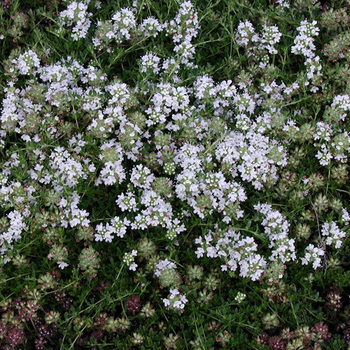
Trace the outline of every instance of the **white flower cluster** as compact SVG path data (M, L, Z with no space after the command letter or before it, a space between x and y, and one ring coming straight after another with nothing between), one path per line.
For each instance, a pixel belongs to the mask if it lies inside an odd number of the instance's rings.
M108 104L113 105L118 105L123 106L129 102L131 97L130 92L127 85L118 81L114 81L105 88L105 89L111 96L111 97L108 102Z
M344 112L346 112L350 111L350 95L336 95L333 99L332 105L330 106L338 111L339 111L339 120L343 121L346 117L348 115Z
M319 163L324 166L328 165L330 161L333 157L332 153L329 150L328 143L331 139L331 137L333 133L331 126L327 123L321 121L316 123L316 127L315 132L313 136L314 140L318 140L326 142L320 144L320 147L315 157L319 159Z
M120 44L126 40L131 40L134 35L142 35L146 38L152 37L156 38L159 33L163 31L167 24L162 24L155 18L151 17L145 18L140 25L137 24L135 14L135 9L131 8L124 8L112 15L111 20L98 21L94 37L92 40L94 46L101 50L105 47L107 52L111 52L112 41L114 41L118 44Z
M19 73L25 75L31 73L32 70L36 68L40 67L40 61L36 53L32 50L29 50L24 53L20 55L19 56L18 58L13 60L12 62L15 66Z
M119 43L120 43L131 38L131 30L136 27L136 19L134 14L133 11L127 8L123 8L112 16L113 25L114 33L114 38L118 44Z
M66 106L70 102L81 96L83 92L81 88L77 86L77 80L81 79L86 75L88 75L90 70L89 68L85 70L77 61L67 58L67 59L52 65L41 67L38 70L39 78L45 83L44 90L46 91L45 98L52 106L61 107Z
M314 269L322 266L322 257L324 257L326 253L325 249L326 245L333 245L335 249L339 249L342 245L343 241L346 236L345 232L340 230L337 224L333 221L329 223L324 223L321 228L322 240L323 244L317 248L313 244L309 244L305 249L305 257L301 258L302 265L306 265L312 263ZM350 217L345 209L343 209L343 219L346 220Z
M288 1L282 0L276 0L275 3L276 5L277 3L278 7L285 8L290 8L290 3Z
M121 145L115 140L111 140L106 142L100 147L101 153L99 156L104 165L104 166L95 182L96 185L103 183L106 185L113 185L117 183L119 184L123 182L126 177L126 173L124 169L122 164L123 158L123 150Z
M316 128L315 132L313 136L314 140L319 140L330 141L333 133L332 126L327 123L321 121L316 123Z
M141 214L137 215L135 219L140 219L144 218L145 222L142 229L146 226L151 226L155 227L158 226L171 228L171 221L173 214L172 208L171 204L165 201L158 195L152 190L146 190L142 193L140 202L147 208L141 211ZM136 221L132 226L133 229L139 229L139 225Z
M61 221L60 223L62 227L67 228L69 223L71 228L78 227L89 227L90 221L88 218L90 214L85 210L77 208L80 201L81 197L74 191L71 196L67 200L63 196L57 206L61 208L65 208L61 217ZM61 194L62 188L56 186L56 190Z
M217 160L220 162L223 168L229 169L234 177L239 173L242 179L252 183L255 188L259 190L263 188L263 183L269 180L275 181L278 179L277 172L277 166L284 166L288 163L285 149L274 140L270 140L268 137L251 130L246 134L233 131L218 144L215 152Z
M311 79L313 83L317 83L319 79L322 75L321 68L322 70L322 66L320 62L320 58L319 56L315 56L311 58L307 58L307 61L306 59L305 64L307 68L307 77L310 81ZM315 92L319 89L317 87L316 91L315 88L313 92Z
M342 208L342 212L341 219L343 222L347 222L350 221L350 215L348 211L344 208Z
M190 61L194 58L195 48L191 42L193 38L197 36L199 27L198 16L193 5L190 1L181 2L177 16L169 22L164 23L160 23L158 19L151 17L144 19L142 23L138 25L135 16L134 9L124 8L113 15L110 20L104 21L98 21L95 36L92 40L95 47L102 49L105 47L107 52L111 52L111 43L113 39L118 45L126 40L131 40L133 35L142 35L147 38L156 36L165 29L167 34L173 37L175 57L163 61L162 68L165 72L173 74L177 72L180 63L190 67L194 64Z
M76 41L82 38L86 37L92 21L88 18L93 14L88 12L88 1L84 1L80 2L72 1L74 2L69 3L66 10L62 11L59 15L62 25L64 24L68 26L73 26L71 36Z
M301 260L302 265L306 265L312 263L313 268L316 269L322 266L322 259L321 259L325 254L325 250L321 247L316 247L312 244L309 244L305 249L305 257L302 257Z
M97 225L95 229L97 233L95 235L95 241L103 241L110 242L114 239L114 235L116 235L121 238L123 238L126 232L127 228L130 224L130 221L126 219L127 218L122 219L118 217L113 217L115 218L111 219L110 223L102 224L102 223Z
M306 75L304 83L304 87L310 85L310 80L311 82L310 91L315 94L320 88L322 81L322 66L320 62L320 57L315 55L316 48L314 44L314 37L319 34L319 29L316 21L309 22L305 20L300 23L300 25L296 30L300 33L295 37L294 44L291 49L291 53L298 54L305 56Z
M320 150L317 152L316 157L319 161L320 165L324 166L328 165L333 157L326 144L321 144Z
M214 82L213 78L207 75L202 75L204 76L197 76L195 81L193 85L194 89L194 96L199 100L209 100L216 95L216 92L214 88Z
M194 65L191 61L194 57L195 49L192 43L191 44L192 39L196 37L200 28L199 24L198 15L195 9L193 4L189 1L185 1L180 4L180 7L177 16L166 25L166 30L167 34L172 36L173 41L175 45L174 50L175 54L175 60L182 64L186 65L187 67L191 67ZM175 73L177 70L175 68Z
M226 271L229 270L233 272L240 268L240 276L242 277L249 278L254 281L259 279L265 270L267 265L266 260L261 255L256 253L258 247L253 237L243 237L240 233L236 233L233 229L230 228L224 231L218 229L214 232L210 231L204 237L199 237L194 242L200 246L195 252L198 259L205 255L210 258L219 258L225 262L221 267L222 271Z
M313 37L319 35L319 28L315 25L317 25L317 21L312 21L311 23L305 20L300 23L300 25L296 30L300 33L296 37L294 41L294 46L292 46L291 53L304 55L307 58L312 58L316 55L314 52L316 48L314 44L314 40Z
M136 271L137 266L138 266L135 262L135 258L137 255L137 250L132 250L131 252L127 253L124 254L123 260L129 268L129 270Z
M335 248L338 249L341 247L342 243L342 239L346 237L346 233L340 230L337 224L333 221L330 223L324 223L322 226L321 230L322 236L326 237L326 241L324 242L328 245L334 245Z
M171 241L175 239L179 234L186 231L186 228L184 224L177 218L176 218L171 221L172 222L167 222L167 233L166 235L167 239L171 240Z
M71 211L70 215L71 219L70 218L69 223L72 228L78 226L84 227L88 227L90 223L90 220L86 218L89 216L89 213L85 210L80 209L72 207L71 206Z
M167 259L163 259L165 260L161 260L157 263L155 273L154 271L155 276L160 277L163 271L164 271L172 269L176 269L176 264L172 262Z
M27 230L27 226L24 221L24 217L18 211L14 210L7 214L7 224L5 229L3 228L0 234L0 260L3 264L8 262L10 259L6 257L6 253L13 248L13 243L21 239L22 232Z
M269 61L269 54L276 55L278 52L274 46L281 40L282 35L279 31L278 27L275 25L270 26L264 25L262 31L261 35L257 34L253 25L251 22L247 20L243 22L240 22L236 30L235 36L235 40L238 45L245 47L249 56L260 56L260 60L259 67L265 69Z
M349 133L343 130L340 123L333 123L321 121L316 123L315 131L313 136L314 140L320 142L314 145L319 148L316 156L319 160L320 165L324 166L329 165L332 159L345 163L347 160L347 154L350 150L350 137ZM325 113L326 117L331 116L332 120L339 121L343 121L347 115L346 112L350 110L350 99L348 95L338 95L334 97L332 104Z
M151 53L147 53L147 54L141 57L141 62L140 64L142 73L150 73L157 74L160 70L159 66L160 60L161 59L157 56Z
M157 91L153 96L151 100L153 104L153 107L149 107L145 112L146 112L148 116L148 120L146 122L147 126L161 123L165 123L167 119L166 116L172 112L179 112L184 110L188 107L189 103L189 96L188 92L186 88L181 86L175 87L169 83L161 83L156 85Z
M176 289L170 289L170 295L166 298L163 299L164 306L170 309L183 311L184 308L188 300L184 294L180 293L178 289L174 288Z
M116 201L116 202L121 210L124 211L136 212L137 208L136 210L137 203L136 202L134 193L130 192L126 192L128 193L123 193L119 195L117 200Z
M221 212L225 215L224 221L230 222L232 218L236 219L242 216L243 212L240 210L239 203L245 201L247 197L243 188L240 184L234 181L227 181L224 175L221 171L217 172L208 172L207 175L201 165L203 161L200 156L201 147L193 146L189 144L185 144L173 160L183 169L176 177L175 191L177 195L181 200L185 201L193 208L193 212L203 219L207 213L211 215L214 211Z
M147 17L149 18L144 19L140 26L140 30L146 38L147 37L157 37L158 34L164 29L165 25L159 23L158 19L151 17Z
M141 164L137 164L139 165L134 166L131 172L130 182L136 187L142 188L145 189L149 189L151 185L151 184L155 179L155 177L150 170L150 169L145 166Z
M225 81L225 80L217 84L215 88L210 91L210 94L215 97L212 103L213 111L214 109L214 116L218 116L223 115L226 108L231 106L231 104L236 105L236 106L240 104L236 102L238 98L239 100L239 96L240 95L236 96L237 88L233 85L231 80ZM255 107L255 105L251 98L250 98L245 101L246 103L245 107L250 110ZM230 116L228 113L228 117Z
M23 214L27 213L29 205L33 205L36 203L35 199L33 195L36 190L33 186L24 186L19 182L9 181L8 162L5 162L3 171L0 174L0 180L1 184L0 189L0 207L6 210L10 209L12 207L19 209L19 205L23 210Z
M253 207L256 211L263 215L264 218L262 222L262 226L264 227L264 231L267 235L270 242L269 248L272 249L272 253L269 259L273 261L277 260L283 263L296 259L295 248L295 239L288 239L289 229L289 224L287 220L282 216L280 212L273 210L271 205L267 204L258 204Z
M281 40L282 35L279 31L277 25L269 26L264 25L263 27L263 31L262 36L260 39L261 44L259 48L261 49L265 49L271 54L276 54L278 53L274 46L276 44Z
M235 36L235 39L238 45L247 47L250 46L254 45L254 43L259 43L260 39L258 35L255 31L255 29L250 21L243 21L245 22L240 22L237 28Z
M50 160L49 164L52 170L56 170L55 171L53 178L57 180L59 184L64 184L71 188L78 184L80 179L86 179L87 175L82 164L73 158L69 152L62 147L56 147L53 152L49 155ZM94 172L95 168L91 168L91 172Z

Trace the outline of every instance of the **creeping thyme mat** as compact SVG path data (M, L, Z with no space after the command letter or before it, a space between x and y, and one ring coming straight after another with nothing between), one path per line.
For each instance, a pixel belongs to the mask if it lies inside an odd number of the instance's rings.
M0 5L1 95L0 128L0 349L272 349L350 349L349 194L348 159L350 148L350 67L350 0L334 1L291 0L169 1L136 0L132 1L53 1L1 0Z

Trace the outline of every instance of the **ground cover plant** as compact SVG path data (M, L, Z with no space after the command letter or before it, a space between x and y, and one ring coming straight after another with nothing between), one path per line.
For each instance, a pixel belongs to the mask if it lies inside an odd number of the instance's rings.
M20 1L2 0L0 6L1 93L0 126L0 349L348 349L350 340L349 203L348 159L350 148L350 67L350 1L273 0L192 1L168 0L161 2L146 0L124 1Z

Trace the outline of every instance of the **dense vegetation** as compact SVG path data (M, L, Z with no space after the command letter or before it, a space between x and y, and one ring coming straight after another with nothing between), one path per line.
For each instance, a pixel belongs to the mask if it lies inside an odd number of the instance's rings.
M0 349L348 349L350 340L349 197L348 159L350 148L350 50L350 1L273 0L187 1L176 0L94 1L16 1L0 1L0 85Z

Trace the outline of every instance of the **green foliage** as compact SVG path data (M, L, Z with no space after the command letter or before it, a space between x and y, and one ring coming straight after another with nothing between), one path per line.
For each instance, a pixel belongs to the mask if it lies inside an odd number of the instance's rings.
M349 116L349 1L291 1L289 8L282 5L283 1L237 0L227 1L193 0L193 10L182 14L175 24L181 1L85 1L91 22L85 37L74 40L76 19L64 22L59 16L73 2L63 1L3 1L0 5L0 72L1 100L0 166L0 347L31 349L133 349L347 349L350 341L349 270L349 192L348 188ZM164 29L144 34L138 25L130 31L130 38L112 38L113 14L130 7L138 24L151 17L166 25ZM300 24L304 19L310 23L315 20L320 31L313 39L315 55L292 53ZM195 54L185 62L186 50L174 52L174 38L184 36L188 30L198 31L191 39ZM254 243L260 258L267 264L255 280L258 267L245 267L236 256L253 259ZM260 42L249 36L247 44L241 44L237 27L249 20ZM144 55L155 54L162 63L154 71L141 69ZM269 146L264 165L253 167L261 161L257 155L249 168L245 160L265 146ZM34 71L55 64L62 65L46 81ZM237 161L219 156L219 145L228 155L236 141ZM309 245L323 250L325 254L305 260ZM223 198L237 197L227 205L216 195L223 183L228 184ZM261 38L272 40L274 25L282 35L273 45L264 44ZM186 163L195 175L179 180L181 169ZM200 97L198 77L209 79L208 87ZM54 91L53 83L59 84L70 78L66 91ZM276 226L287 223L288 236L280 238ZM57 158L75 165L67 170L56 164ZM218 244L221 252L214 259L207 250ZM255 205L271 204L270 217ZM101 175L113 165L117 169L111 178ZM17 227L23 227L19 238L8 238ZM28 72L18 63L21 56L29 68ZM189 145L187 159L178 154ZM180 198L179 184L183 185L185 194ZM333 233L327 232L325 224L332 225ZM287 249L296 246L296 257ZM17 106L7 115L8 105ZM28 52L37 55L40 65L35 60ZM192 27L197 15L199 27ZM254 181L249 178L261 170ZM162 108L153 108L161 100Z

